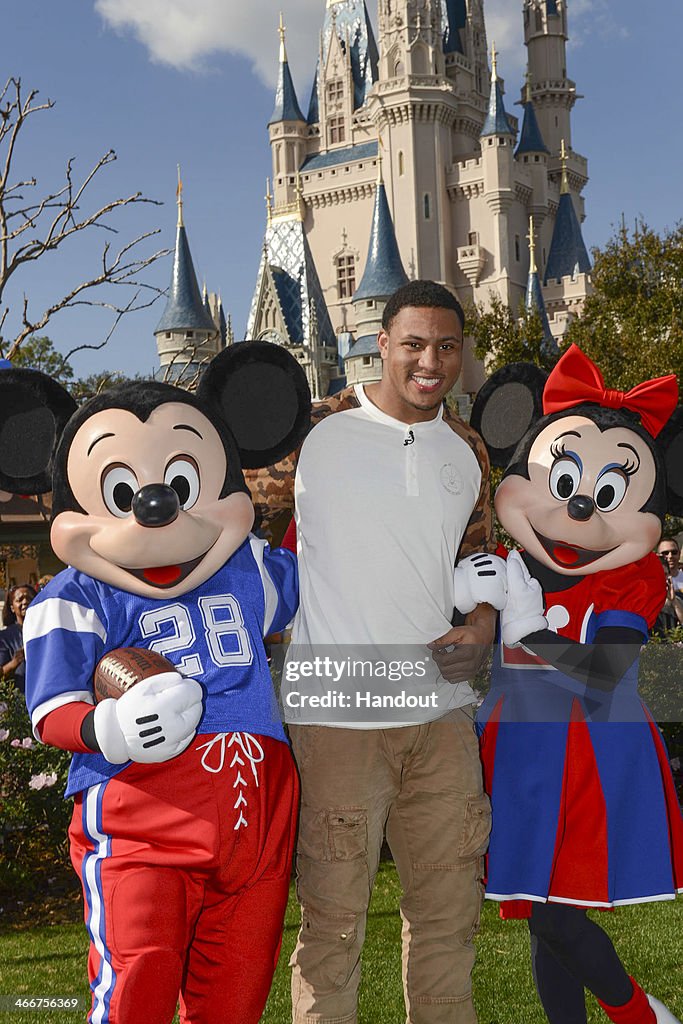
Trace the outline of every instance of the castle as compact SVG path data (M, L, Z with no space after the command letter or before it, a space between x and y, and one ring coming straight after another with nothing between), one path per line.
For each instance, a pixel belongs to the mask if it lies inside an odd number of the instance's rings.
M288 61L282 20L276 102L268 127L273 171L267 187L267 226L245 338L270 340L287 346L305 367L315 399L360 380L377 380L381 374L376 336L387 297L408 278L431 278L449 286L462 302L488 304L493 293L515 310L522 301L539 309L550 346L555 345L590 291L590 260L581 234L588 161L572 149L571 114L578 95L566 67L567 0L521 0L528 71L520 96L520 120L512 115L495 52L487 43L483 0L378 0L376 39L364 0L327 0L313 87L306 113L297 97ZM214 332L212 345L226 344L218 307L211 310L198 291L185 238L180 226L169 304L156 333L160 350L181 352L187 331ZM461 386L464 393L476 391L484 370L466 350ZM194 289L181 279L188 262Z

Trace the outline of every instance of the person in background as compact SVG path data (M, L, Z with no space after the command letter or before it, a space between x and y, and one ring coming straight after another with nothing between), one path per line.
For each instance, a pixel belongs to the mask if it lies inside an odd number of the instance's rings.
M36 595L36 590L29 584L22 584L10 588L7 592L2 614L3 625L7 627L0 632L0 672L3 679L12 676L18 689L24 692L25 684L25 668L22 629L27 608Z
M657 553L663 563L665 571L670 578L673 590L679 593L683 593L683 569L679 567L680 549L678 542L673 538L661 540L657 549Z
M45 574L40 577L37 582L37 590L41 592L54 577L53 575L49 574Z
M683 570L679 569L680 548L676 540L672 538L661 540L657 548L657 554L661 561L666 575L667 589L666 600L653 628L652 632L660 636L677 627L683 625Z

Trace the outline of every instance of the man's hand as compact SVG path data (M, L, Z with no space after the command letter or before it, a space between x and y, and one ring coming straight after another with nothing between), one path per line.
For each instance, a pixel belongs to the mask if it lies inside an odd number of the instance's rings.
M486 658L493 642L495 633L496 610L486 604L481 604L467 616L465 625L454 627L445 634L428 645L439 670L444 678L452 683L469 681L474 677Z
M138 683L117 700L109 698L96 704L94 720L95 737L103 755L110 763L120 764L130 760L140 763L161 763L174 757L188 746L195 734L202 712L203 691L199 683L194 680L185 678L174 672L168 672L147 678Z

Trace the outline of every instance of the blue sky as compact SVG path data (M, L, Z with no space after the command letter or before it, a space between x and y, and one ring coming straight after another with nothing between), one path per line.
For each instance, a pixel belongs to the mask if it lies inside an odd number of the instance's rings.
M176 164L180 163L185 186L185 220L199 280L221 294L239 337L243 334L258 264L265 219L265 179L271 169L266 124L272 109L278 45L277 28L279 3L266 0L110 0L15 0L5 13L0 44L0 79L14 74L57 104L28 123L20 151L18 170L37 177L46 189L60 183L67 158L76 156L76 171L84 173L108 148L115 148L119 160L103 172L91 202L140 191L166 205L138 208L134 216L120 218L121 241L157 226L162 231L146 250L174 245ZM683 5L624 0L569 0L570 46L567 69L582 96L573 118L573 147L588 157L590 181L586 191L585 239L589 246L604 244L623 213L630 224L640 214L657 230L675 224L683 214L680 190L683 141L680 130L680 40L683 36ZM147 374L157 363L153 331L163 309L163 299L153 309L126 317L104 351L79 353L72 361L78 375L106 368ZM58 291L91 274L104 239L99 235L65 249L17 275L10 301L16 305L25 291L37 307L52 300ZM325 0L283 0L290 63L302 105L308 102ZM521 0L486 0L488 39L495 38L510 109L518 95L524 67ZM47 330L60 350L102 339L109 327L107 314L84 309L57 316ZM169 281L170 262L166 259L149 278L164 288ZM367 3L374 18L374 0Z

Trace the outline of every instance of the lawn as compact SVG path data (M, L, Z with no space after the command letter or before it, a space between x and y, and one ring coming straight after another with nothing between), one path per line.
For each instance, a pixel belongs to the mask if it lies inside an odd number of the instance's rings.
M0 937L2 968L0 999L10 993L60 996L87 995L84 980L86 948L82 924L42 924L36 919L35 924L5 926ZM599 915L599 921L613 937L626 964L646 988L664 1001L676 1015L683 1018L683 902L648 904ZM495 905L485 904L474 981L480 1024L542 1024L545 1020L534 995L529 967L527 928L523 922L500 922ZM404 1017L400 978L400 920L398 914L399 887L392 863L382 863L375 889L363 959L363 983L360 1000L360 1024L402 1024ZM299 913L292 895L287 914L282 955L262 1024L289 1024L289 973L286 962L295 943ZM12 1012L11 1024L50 1024L84 1019L84 1015L49 1011ZM593 1024L607 1020L590 999L589 1021Z

